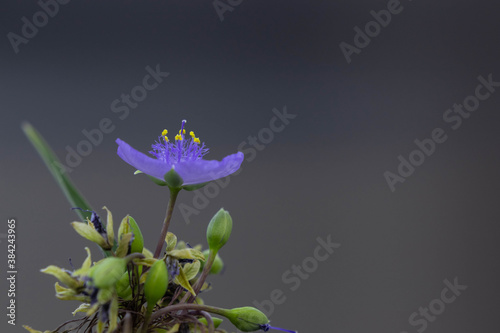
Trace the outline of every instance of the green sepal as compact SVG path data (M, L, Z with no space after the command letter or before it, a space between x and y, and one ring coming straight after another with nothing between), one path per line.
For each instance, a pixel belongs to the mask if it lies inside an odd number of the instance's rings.
M175 171L174 167L172 167L172 169L165 174L164 177L167 186L171 189L181 189L182 187L183 182L184 182L180 175Z
M191 263L185 263L183 267L182 268L186 277L186 278L189 282L191 280L199 273L201 264L200 261L195 261Z
M160 186L167 186L167 183L155 177L145 174L148 178L156 184ZM144 174L142 171L138 170L136 170L133 175Z
M128 215L122 220L118 232L118 236L119 242L118 246L120 246L121 238L125 235L129 233L133 233L133 240L130 246L130 253L142 253L143 249L144 242L142 234L139 227L134 218Z
M86 275L88 272L92 264L90 249L87 247L85 247L85 249L87 253L87 257L84 261L81 268L80 268L76 270L71 274L74 276L79 276Z
M187 191L193 191L201 188L207 185L210 182L208 182L204 183L194 184L182 186L182 190L183 189Z
M167 186L167 183L163 181L149 175L147 175L148 177L149 178L156 184L160 186Z
M168 252L174 250L177 244L177 239L176 235L171 232L168 232L165 238L166 246L166 252Z
M117 249L115 251L115 256L121 258L125 257L128 253L130 245L133 235L132 233L126 233L128 234L121 235L120 240L119 240Z
M81 236L99 245L102 249L106 250L110 250L112 247L112 245L108 243L108 239L105 239L94 227L92 223L85 223L76 221L71 223L72 226L77 233Z
M184 259L199 260L204 261L205 259L204 255L199 251L193 248L184 248L186 249L173 250L168 252L168 255L177 259Z
M64 287L59 284L59 282L55 283L56 296L58 299L63 300L75 300L84 302L88 302L90 301L90 297L82 295L81 294L79 289L77 292L77 290ZM83 289L83 284L82 287Z
M72 312L73 316L74 316L79 312L87 312L90 307L90 304L88 303L83 303L79 305L79 307Z
M115 243L114 234L113 223L113 219L111 211L105 206L102 208L107 211L107 218L106 231L108 238L108 243L112 245Z
M186 275L183 268L181 267L179 267L179 273L176 277L174 281L176 284L180 285L185 289L189 291L193 296L196 296L196 294L189 281L189 280Z
M53 331L49 331L47 330L43 332L38 330L36 330L27 325L23 325L23 329L24 328L31 333L53 333Z
M131 253L142 253L144 244L143 236L141 231L137 223L133 217L129 216L129 222L132 229L133 235L134 233L134 239L131 245Z
M47 274L55 276L56 278L68 287L75 290L83 286L83 282L81 282L71 276L71 274L65 270L53 265L49 265L49 266L41 270L41 272Z

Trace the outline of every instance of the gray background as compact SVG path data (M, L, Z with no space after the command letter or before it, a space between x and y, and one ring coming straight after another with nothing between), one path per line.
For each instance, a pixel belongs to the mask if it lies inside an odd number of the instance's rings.
M84 247L89 245L96 259L100 258L97 248L77 235L68 224L77 218L20 129L21 121L30 121L46 138L63 160L68 146L75 148L84 138L82 131L96 128L102 118L109 118L116 127L70 175L95 208L108 206L118 221L129 212L140 224L149 249L155 246L169 195L144 177L132 175L133 169L117 157L115 140L118 136L144 152L164 127L176 131L182 119L212 148L207 158L218 159L237 150L238 145L268 126L275 108L297 115L251 162L245 161L241 172L187 224L177 209L170 229L191 244L205 243L204 231L210 218L221 206L229 210L234 220L233 235L221 254L227 264L224 275L212 278L214 290L205 296L206 302L223 307L237 307L268 299L273 289L281 289L287 300L274 308L272 324L305 332L415 332L423 326L410 326L408 317L440 296L446 278L469 287L424 329L428 332L498 332L499 292L499 192L500 92L493 93L455 132L443 120L443 112L473 93L480 75L500 81L499 10L494 1L402 1L403 10L348 64L339 47L340 42L353 43L355 25L361 27L373 19L369 12L387 8L387 1L244 1L220 20L210 1L70 1L16 54L7 39L9 31L20 35L23 15L30 19L40 8L34 1L2 1L1 20L1 141L0 198L3 224L0 231L7 232L6 219L17 217L17 326L7 325L5 313L0 325L1 332L22 332L21 323L43 330L52 329L71 316L78 303L59 301L54 296L54 278L38 271L52 263L69 268L68 257L79 267L85 256ZM382 173L397 170L399 154L407 157L416 147L413 140L428 138L433 128L443 128L449 138L392 193ZM171 75L122 121L110 108L111 102L141 83L147 66L157 66ZM342 245L294 290L282 280L282 274L313 254L318 237L328 237ZM194 192L182 192L178 202L193 206ZM2 279L0 293L4 312L6 304L6 279ZM6 263L6 241L0 238L3 256Z

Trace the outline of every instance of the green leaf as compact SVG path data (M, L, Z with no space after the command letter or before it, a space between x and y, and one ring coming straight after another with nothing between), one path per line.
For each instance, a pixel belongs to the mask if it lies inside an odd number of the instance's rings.
M62 190L72 207L78 207L87 210L93 210L84 197L73 184L67 174L67 169L59 160L53 151L45 140L31 124L24 122L21 127L25 134L40 156ZM75 210L82 220L90 219L92 213L78 210Z

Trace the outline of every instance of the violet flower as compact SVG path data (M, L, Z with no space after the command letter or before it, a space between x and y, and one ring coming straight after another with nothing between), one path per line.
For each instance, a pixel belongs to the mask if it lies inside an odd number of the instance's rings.
M175 137L175 142L170 142L167 136L168 131L164 130L158 140L152 146L152 151L148 152L155 158L146 155L133 148L121 139L116 140L118 147L117 154L126 162L134 167L141 172L146 174L157 180L160 184L165 185L165 176L169 171L174 170L182 179L182 186L201 184L225 177L233 173L239 169L244 157L243 153L239 152L227 156L220 161L202 159L203 156L208 153L208 149L191 130L189 138L185 136L186 131L184 127L186 120L183 119L181 129Z

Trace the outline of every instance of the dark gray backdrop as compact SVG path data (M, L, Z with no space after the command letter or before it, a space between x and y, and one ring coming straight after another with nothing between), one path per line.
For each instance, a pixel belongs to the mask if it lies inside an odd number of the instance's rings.
M271 316L272 324L305 332L498 332L499 299L499 193L500 92L478 87L482 101L474 97L480 76L500 82L498 5L492 1L355 1L221 1L228 9L219 16L212 1L70 1L45 22L36 1L10 1L2 3L1 20L1 182L2 233L7 232L7 218L17 218L17 244L16 327L10 326L2 313L1 332L22 332L22 323L41 330L52 329L71 316L78 303L59 301L54 296L54 278L38 271L52 263L69 268L68 257L78 266L85 257L84 247L89 245L96 260L100 257L96 247L79 237L68 224L77 218L20 129L21 121L30 121L48 140L62 160L85 139L83 131L92 131L107 117L114 127L69 174L96 209L106 205L118 221L129 212L140 223L148 248L154 248L168 198L166 190L141 177L117 157L115 139L120 137L144 152L164 127L176 131L182 119L212 148L207 158L218 159L241 148L247 153L241 173L210 189L214 192L181 193L179 203L197 213L185 218L177 208L171 230L192 244L205 243L204 231L210 218L221 206L229 210L235 222L231 239L221 253L227 265L223 276L213 278L214 291L205 295L206 301L223 308L266 303L275 289L282 291ZM111 106L123 94L140 93L147 66L171 73L127 114ZM383 173L398 173L399 155L419 164L403 183L397 182L392 191ZM434 129L441 128L447 140L436 145L430 157L420 154L414 141L430 138ZM474 111L455 129L457 118L443 120L449 109L465 100ZM35 14L39 32L17 45L18 53L10 40L16 33L22 39L24 19L32 23ZM320 262L314 257L319 237L341 245ZM280 132L268 129L274 116L285 109L294 117ZM343 42L357 48L348 62L340 47ZM0 288L3 312L8 303L6 278ZM355 27L364 30L367 22L371 38L356 37ZM7 261L6 239L0 237L3 261ZM257 137L259 150L249 151L252 136ZM454 280L466 290L446 290ZM310 273L292 271L294 265L304 266ZM383 11L389 7L392 12L390 21ZM420 312L431 306L427 319ZM374 21L377 15L385 27Z

